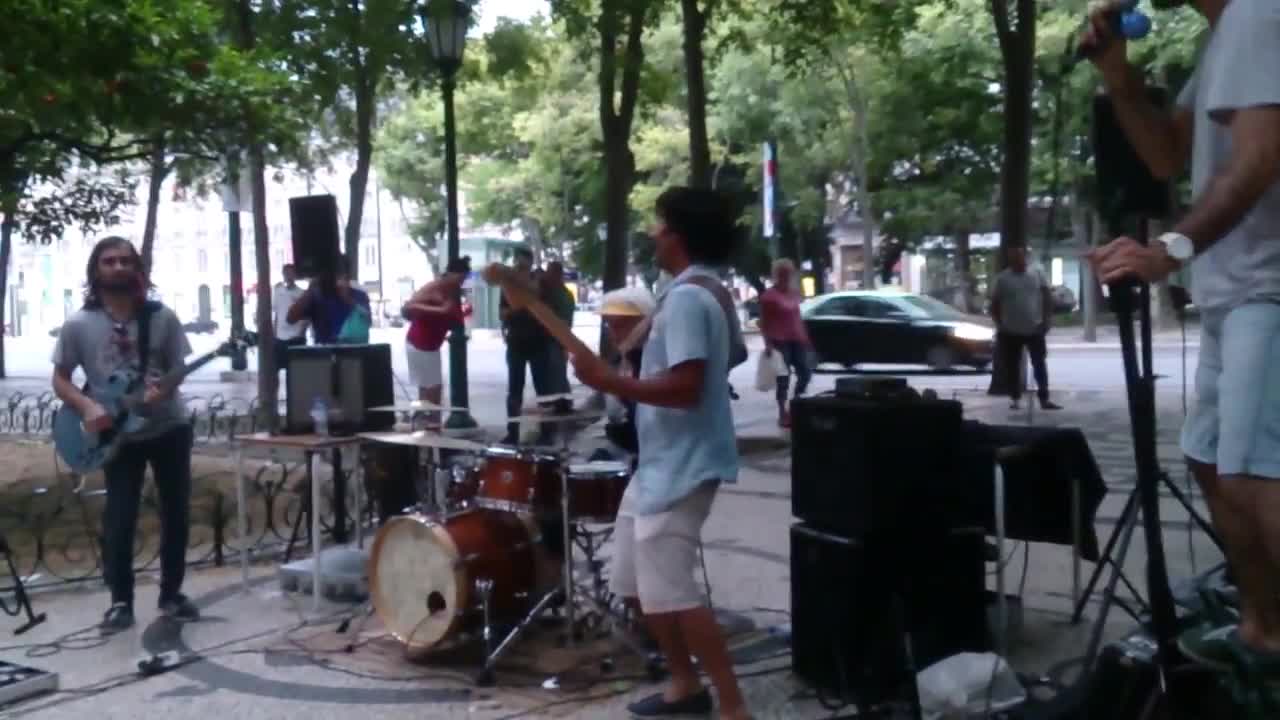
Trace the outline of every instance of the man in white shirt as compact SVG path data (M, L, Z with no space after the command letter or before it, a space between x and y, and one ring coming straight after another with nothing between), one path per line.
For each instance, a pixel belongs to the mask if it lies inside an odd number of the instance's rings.
M305 345L307 324L305 319L295 323L288 322L287 315L289 308L301 298L306 291L297 285L296 269L291 263L282 266L283 282L276 285L273 290L272 305L276 343L275 357L278 367L283 367L285 356L289 347Z
M1092 252L1091 260L1102 282L1113 283L1130 277L1154 283L1185 265L1191 267L1193 300L1201 313L1202 333L1196 377L1196 401L1183 424L1181 447L1206 499L1240 593L1239 627L1196 628L1181 636L1180 647L1191 658L1223 668L1248 663L1271 679L1280 676L1280 70L1280 4L1273 0L1195 0L1194 5L1211 27L1195 70L1171 113L1148 103L1141 73L1127 63L1124 40L1112 36L1104 16L1115 3L1099 9L1083 42L1102 48L1094 57L1130 143L1157 177L1173 178L1191 161L1194 200L1187 215L1169 232L1145 246L1123 236ZM1156 7L1185 3L1157 0Z

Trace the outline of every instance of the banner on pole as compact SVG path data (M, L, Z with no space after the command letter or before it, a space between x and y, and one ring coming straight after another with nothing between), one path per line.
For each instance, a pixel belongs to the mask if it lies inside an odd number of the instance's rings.
M766 141L763 145L763 172L762 197L763 235L767 238L774 237L775 203L775 183L777 166L772 144Z

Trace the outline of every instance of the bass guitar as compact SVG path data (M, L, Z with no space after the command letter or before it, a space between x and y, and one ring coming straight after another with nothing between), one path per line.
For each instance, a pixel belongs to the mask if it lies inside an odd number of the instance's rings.
M98 470L113 458L120 448L144 428L149 419L147 408L143 402L146 384L137 374L116 372L112 375L104 387L88 388L85 394L99 404L112 419L111 429L100 432L86 430L82 417L75 409L65 404L57 410L53 423L53 437L57 454L75 474L83 475ZM229 357L255 346L258 340L255 333L244 333L222 344L216 349L164 374L155 383L165 397L177 388L188 375L219 357Z

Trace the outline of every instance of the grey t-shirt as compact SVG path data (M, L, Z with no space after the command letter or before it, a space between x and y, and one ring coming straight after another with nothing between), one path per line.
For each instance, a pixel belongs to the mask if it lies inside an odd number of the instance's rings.
M1192 159L1193 196L1198 198L1229 160L1232 147L1228 123L1234 110L1263 106L1280 105L1280 4L1273 0L1232 0L1225 8L1205 46L1194 74L1179 96L1178 107L1194 112ZM1250 301L1280 299L1280 182L1271 186L1240 224L1191 263L1192 299L1199 308L1228 309Z
M1008 267L997 275L992 292L992 298L1000 303L1000 322L998 330L1015 335L1032 335L1038 333L1045 319L1044 292L1047 284L1039 271L1029 267L1023 272L1016 272Z
M140 369L140 357L138 351L138 323L136 319L118 325L103 309L83 309L70 316L62 326L52 356L54 366L73 371L78 368L83 370L91 393L96 388L104 387L113 376L124 378L136 377ZM181 365L192 350L178 317L171 309L162 306L152 314L149 341L148 378L154 379ZM181 396L175 392L172 397L149 409L150 420L136 438L153 437L189 420Z

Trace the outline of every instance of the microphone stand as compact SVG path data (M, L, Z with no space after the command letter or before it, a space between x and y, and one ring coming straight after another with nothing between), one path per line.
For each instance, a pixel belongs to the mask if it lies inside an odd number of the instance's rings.
M1172 718L1182 716L1187 705L1176 698L1172 679L1180 658L1176 645L1178 625L1175 603L1169 579L1163 544L1159 493L1162 477L1158 457L1156 431L1155 377L1152 356L1152 336L1149 283L1126 280L1109 285L1109 302L1118 324L1137 474L1136 487L1138 502L1141 511L1147 554L1147 581L1152 631L1158 646L1157 659L1160 672L1158 691L1170 699L1166 706ZM1147 219L1141 218L1134 238L1145 246L1149 241ZM1139 322L1142 363L1140 367L1138 341L1134 329L1135 300Z
M4 555L8 565L8 569L14 582L14 593L17 604L15 608L11 608L0 598L0 609L10 616L17 616L25 612L27 621L13 632L15 636L24 634L31 629L44 622L47 618L45 613L34 614L29 596L27 595L23 581L14 563L12 552L4 535L0 531L0 554Z

